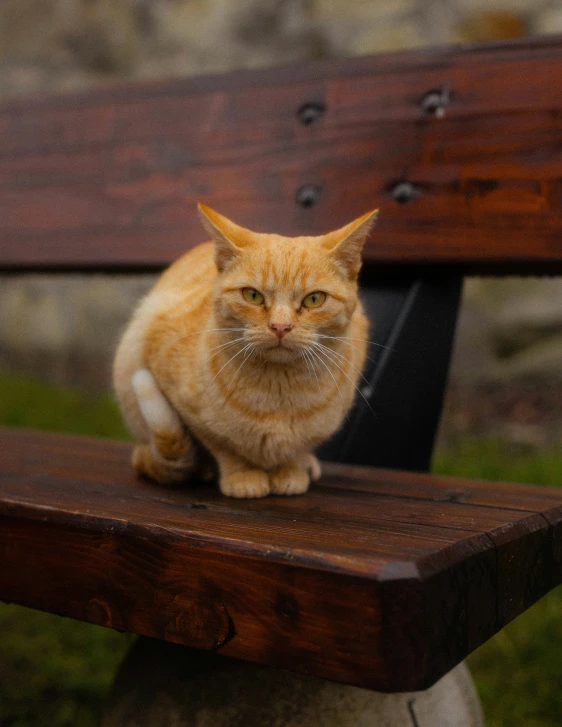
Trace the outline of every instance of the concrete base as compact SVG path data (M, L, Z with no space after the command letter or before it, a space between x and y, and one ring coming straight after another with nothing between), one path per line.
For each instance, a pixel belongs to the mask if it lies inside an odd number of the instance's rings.
M462 663L427 691L401 694L385 694L334 683L269 667L260 666L149 639L140 639L126 658L116 680L102 727L484 727L480 705L468 669Z

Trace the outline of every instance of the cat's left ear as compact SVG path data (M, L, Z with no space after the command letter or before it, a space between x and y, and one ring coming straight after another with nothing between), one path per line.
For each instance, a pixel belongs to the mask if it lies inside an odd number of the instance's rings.
M322 245L329 250L331 255L343 269L351 279L355 279L361 267L361 252L367 238L378 215L378 208L358 218L347 225L325 236Z
M250 231L239 226L224 216L202 203L198 203L198 207L200 214L200 218L204 227L215 243L215 262L219 271L222 272L227 266L232 261L238 256L240 249L244 247L249 243Z

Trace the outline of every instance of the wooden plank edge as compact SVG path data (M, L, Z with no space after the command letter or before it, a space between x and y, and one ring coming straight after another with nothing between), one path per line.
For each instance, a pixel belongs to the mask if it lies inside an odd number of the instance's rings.
M383 691L408 691L427 688L507 623L557 584L562 576L561 552L554 552L554 528L562 523L562 507L549 510L549 518L537 514L491 534L469 538L424 562L389 563L375 579L309 567L295 559L283 561L223 550L210 550L206 545L177 540L168 532L151 533L138 527L117 527L97 519L86 526L76 518L55 518L46 510L41 519L22 517L22 511L2 515L2 568L0 575L1 599L102 625L191 646Z
M505 259L490 260L425 258L414 262L398 254L396 259L377 259L373 261L365 260L362 272L365 279L370 281L374 278L384 277L385 281L409 278L420 279L435 277L447 278L460 275L470 277L475 276L498 277L514 276L521 277L558 277L562 275L562 258ZM0 275L21 275L37 273L53 274L131 275L160 273L172 263L167 259L142 260L138 262L118 259L101 262L97 259L53 260L46 261L43 257L15 262L0 257ZM185 251L191 249L188 245Z

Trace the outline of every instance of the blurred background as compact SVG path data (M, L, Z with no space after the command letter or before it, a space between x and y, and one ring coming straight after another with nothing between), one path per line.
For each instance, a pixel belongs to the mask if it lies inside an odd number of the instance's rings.
M448 44L492 41L562 31L561 0L0 0L0 99L19 95L54 93L141 81ZM434 465L437 472L562 486L562 279L471 279L466 282L448 393ZM0 424L121 437L126 436L110 391L110 364L116 342L138 299L154 281L151 276L34 276L0 276ZM132 637L11 606L0 606L0 726L97 725L106 691ZM491 727L552 727L562 724L562 595L558 589L473 655L470 661Z

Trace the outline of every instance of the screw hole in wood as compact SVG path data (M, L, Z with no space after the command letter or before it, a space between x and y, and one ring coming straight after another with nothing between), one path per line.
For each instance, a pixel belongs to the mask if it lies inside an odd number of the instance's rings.
M420 194L420 188L410 182L402 181L392 185L391 191L392 199L399 204L404 204L415 200Z
M300 107L297 113L298 120L304 125L308 126L318 121L325 113L326 107L323 103L315 102L307 102Z
M420 105L422 112L426 115L441 118L445 115L445 111L450 101L450 93L447 87L443 87L438 89L433 89L425 93L421 100Z
M302 208L309 208L315 205L319 200L321 192L321 187L317 185L306 184L300 187L299 188L296 193L296 201Z

